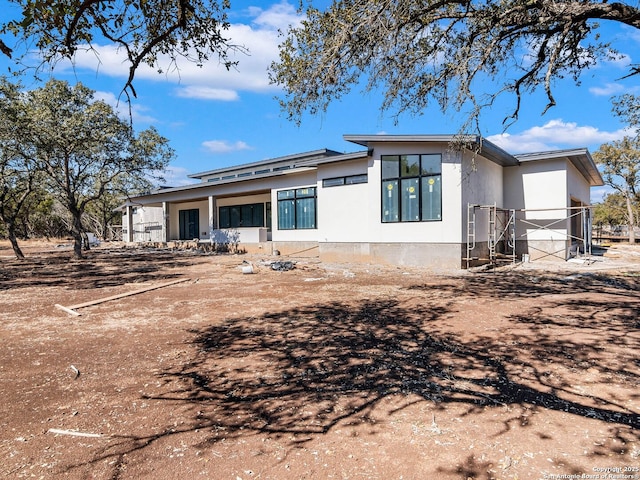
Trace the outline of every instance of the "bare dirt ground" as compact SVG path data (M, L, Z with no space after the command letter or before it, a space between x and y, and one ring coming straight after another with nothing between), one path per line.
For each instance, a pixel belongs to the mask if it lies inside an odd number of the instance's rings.
M640 479L640 249L618 247L591 265L534 263L495 272L444 272L383 266L323 264L313 259L297 259L296 269L280 273L269 268L260 256L215 255L103 246L90 252L84 261L73 261L68 247L43 243L26 245L27 261L15 261L7 244L0 244L0 475L7 478L172 479L176 478L247 479L494 479L613 478ZM54 307L55 303L69 306L184 278L187 282L79 309L76 317ZM254 262L256 274L242 274L242 260Z

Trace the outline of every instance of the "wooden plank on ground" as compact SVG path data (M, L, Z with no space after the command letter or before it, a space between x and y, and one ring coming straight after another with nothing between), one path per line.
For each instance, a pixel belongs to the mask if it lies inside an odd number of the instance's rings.
M181 283L191 280L188 278L184 278L169 282L147 287L140 289L94 300L69 306L64 306L57 304L54 306L65 311L70 314L78 316L82 315L74 310L81 308L86 307L118 299L135 295Z

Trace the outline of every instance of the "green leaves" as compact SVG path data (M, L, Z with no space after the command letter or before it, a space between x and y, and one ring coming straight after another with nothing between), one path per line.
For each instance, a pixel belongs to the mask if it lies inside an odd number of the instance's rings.
M338 99L363 80L367 91L381 89L386 92L380 108L419 115L434 101L441 110L467 110L474 117L505 93L513 96L513 108L504 120L517 120L523 94L542 88L548 97L545 110L555 104L553 79L571 76L577 83L583 70L595 64L598 59L615 55L606 43L600 41L592 34L598 26L593 20L608 19L640 28L640 10L627 5L577 1L559 2L543 2L523 0L490 1L372 0L335 0L325 13L309 6L306 21L290 31L281 45L280 59L271 66L271 81L285 88L281 106L289 117L299 122L304 112L324 111L332 101ZM488 85L494 85L487 95L479 95Z
M77 256L81 256L82 217L87 207L102 200L106 196L126 196L132 186L147 182L150 175L164 170L175 154L168 141L152 128L136 135L129 123L119 118L110 105L94 99L94 92L81 84L73 86L64 81L50 80L44 87L25 93L2 78L0 85L0 112L5 120L0 126L0 166L5 174L0 177L0 181L15 193L19 185L32 185L37 174L38 185L58 200L73 218L72 227L76 245L74 249Z
M212 56L217 56L224 65L231 66L234 62L228 60L229 51L245 51L242 47L231 43L222 33L229 28L226 11L231 7L228 1L202 0L65 0L58 1L41 0L9 0L22 7L22 17L10 21L0 26L0 33L10 32L16 36L16 43L37 47L45 64L58 62L62 58L72 59L79 48L93 48L94 43L113 43L126 53L129 64L129 76L124 86L126 94L136 95L133 83L137 69L143 63L161 71L174 64L179 57L191 59L200 65ZM9 57L13 49L0 40L0 50Z

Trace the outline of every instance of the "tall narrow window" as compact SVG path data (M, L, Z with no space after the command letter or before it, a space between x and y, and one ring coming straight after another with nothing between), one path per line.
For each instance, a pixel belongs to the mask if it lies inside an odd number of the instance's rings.
M315 187L309 187L300 189L279 191L277 195L278 201L278 227L281 230L296 229L316 229L317 214L316 209L317 200Z
M179 240L191 240L199 238L199 209L190 209L188 210L179 210Z
M409 222L441 220L442 213L441 190L441 154L426 154L424 155L385 155L381 157L382 187L382 222L386 223L397 222Z

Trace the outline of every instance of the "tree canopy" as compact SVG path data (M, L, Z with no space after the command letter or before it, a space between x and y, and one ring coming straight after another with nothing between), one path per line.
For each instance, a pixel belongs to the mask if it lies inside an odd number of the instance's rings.
M346 94L366 77L366 90L381 88L384 92L381 109L418 114L434 102L442 110L455 109L468 111L470 121L477 120L480 112L493 104L504 93L513 95L513 108L505 116L505 123L517 120L524 94L543 89L547 99L543 112L557 103L553 91L554 80L570 75L577 83L582 72L600 59L617 56L609 44L598 36L599 21L612 21L640 29L640 10L636 3L572 0L567 1L521 0L456 1L408 0L335 0L325 12L310 6L300 27L290 29L281 47L280 59L271 66L271 81L282 86L285 92L280 104L290 118L299 122L303 113L325 111L330 103ZM640 74L640 68L631 66L628 76Z
M5 226L7 235L17 258L25 258L18 244L16 231L18 220L27 208L29 200L39 186L37 180L39 176L32 149L21 141L28 132L24 109L20 108L21 103L24 98L19 85L10 83L4 78L0 78L0 133L0 220Z
M167 140L152 127L136 134L129 123L119 118L110 106L93 98L94 92L80 83L74 86L62 81L51 80L43 87L25 92L1 78L0 87L0 112L3 116L0 132L0 219L15 239L15 224L28 199L37 190L46 192L38 201L47 200L47 195L51 196L65 208L70 219L70 229L74 239L74 254L81 258L84 231L83 217L88 207L105 216L101 209L115 208L115 200L149 185L151 176L162 172L173 157L174 153ZM21 253L13 246L19 258Z
M93 50L96 44L107 43L114 44L125 53L129 63L129 75L124 88L125 93L137 96L133 83L137 69L144 63L161 71L167 68L180 57L185 57L200 64L216 56L228 69L235 63L229 59L229 53L234 50L243 50L241 46L235 45L224 35L229 26L226 13L230 6L229 0L63 0L59 1L25 0L8 0L22 9L20 17L0 25L0 51L11 58L19 46L38 50L44 63L54 63L61 59L72 59L77 51L82 49Z
M606 184L610 186L624 199L626 210L626 222L629 228L629 243L635 243L634 229L637 206L640 200L640 136L635 137L624 137L623 139L602 145L593 155L596 162L602 166L602 173Z

